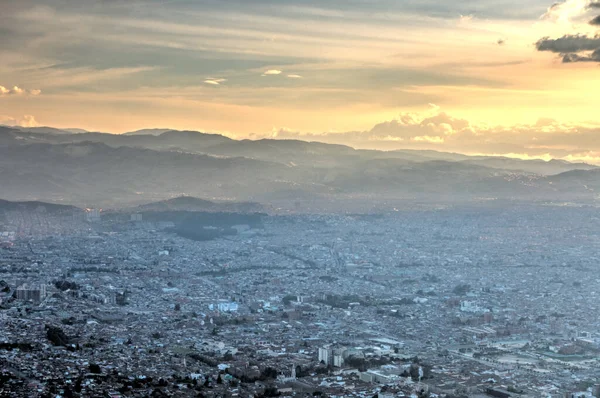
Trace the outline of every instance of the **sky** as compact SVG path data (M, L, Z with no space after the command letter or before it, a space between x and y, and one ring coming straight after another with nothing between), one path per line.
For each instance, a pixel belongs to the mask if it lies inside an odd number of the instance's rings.
M527 0L267 0L0 0L0 124L70 128L119 133L145 128L171 128L220 133L236 138L298 138L386 150L409 148L487 154L600 162L600 118L597 113L600 84L600 3L593 0Z

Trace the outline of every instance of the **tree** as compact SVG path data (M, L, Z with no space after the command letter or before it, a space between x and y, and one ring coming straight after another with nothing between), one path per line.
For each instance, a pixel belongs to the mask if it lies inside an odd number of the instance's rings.
M123 293L117 293L116 296L116 304L122 306L124 306L128 304L129 293L126 289Z
M180 311L181 309L181 307L179 303L175 304L174 310L176 311Z
M418 392L417 397L420 398L429 398L430 394L424 390L422 390Z
M74 395L72 390L70 386L69 385L65 385L64 390L64 397L67 398L74 398Z
M471 291L471 286L468 284L459 284L453 289L453 293L457 295L464 295L470 291Z
M294 295L287 295L283 297L282 302L287 306L291 304L291 302L298 300L296 299L298 298Z
M69 339L61 328L48 325L46 325L47 338L53 345L58 346L67 346L69 343Z
M261 375L263 379L276 379L278 375L278 371L275 369L271 367L267 367L262 373Z
M363 358L358 357L354 356L349 356L346 360L347 365L357 368L360 370L362 369L366 369L366 360Z
M281 395L276 387L267 387L263 393L262 396L265 397L277 397Z
M94 363L90 363L89 368L90 373L97 374L101 374L101 369L99 365Z
M81 376L79 376L76 381L74 388L75 392L80 393L82 390L82 385L83 377Z

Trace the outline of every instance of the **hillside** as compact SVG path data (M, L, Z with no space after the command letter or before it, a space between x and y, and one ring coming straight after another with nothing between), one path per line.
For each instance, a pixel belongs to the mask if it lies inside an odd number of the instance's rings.
M594 201L600 188L600 170L594 166L557 161L524 160L495 157L475 157L431 151L398 151L388 152L356 150L348 146L289 140L235 140L219 135L188 131L168 131L155 135L115 135L99 133L47 134L0 127L0 184L3 198L14 200L46 200L85 206L109 206L124 207L151 202L154 210L170 210L227 211L231 208L259 209L258 203L284 209L303 207L336 209L336 203L357 203L387 206L395 201L456 202L491 198L532 201L559 200ZM208 202L197 198L212 198Z

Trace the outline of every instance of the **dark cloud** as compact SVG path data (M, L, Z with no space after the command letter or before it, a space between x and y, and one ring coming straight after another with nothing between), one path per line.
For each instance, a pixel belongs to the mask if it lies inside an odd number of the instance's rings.
M566 35L557 39L546 37L540 39L536 44L537 51L546 51L561 54L563 58L563 63L586 62L600 62L600 35L592 37L584 35Z
M537 51L545 51L560 54L564 63L587 62L600 62L600 33L592 37L582 34L567 34L559 38L553 39L549 37L543 37L535 43ZM586 15L585 9L589 10L594 9L600 9L600 0L587 0L588 4L585 6L584 13ZM555 3L548 9L548 14L566 4L572 3L568 0L563 2ZM600 16L590 19L589 24L593 26L600 26Z
M563 62L565 63L582 62L600 62L600 48L599 48L589 55L581 55L573 53L563 55Z
M584 51L593 51L600 48L600 36L590 37L583 35L564 35L563 37L556 39L551 39L548 37L541 38L536 44L537 51L548 51L561 54L572 53L576 53Z

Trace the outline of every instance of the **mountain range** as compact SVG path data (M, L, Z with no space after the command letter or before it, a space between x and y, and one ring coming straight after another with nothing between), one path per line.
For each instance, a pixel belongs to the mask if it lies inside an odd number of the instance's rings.
M432 151L407 150L391 151L360 150L347 146L295 140L235 140L218 134L162 129L147 129L120 135L84 131L79 129L19 128L1 126L0 131L0 198L12 200L42 200L81 206L126 207L187 195L219 201L255 202L286 210L310 210L338 211L393 207L407 202L450 203L488 199L503 199L529 201L571 201L594 203L600 190L600 168L587 164L562 161L525 160L499 157L472 156Z

